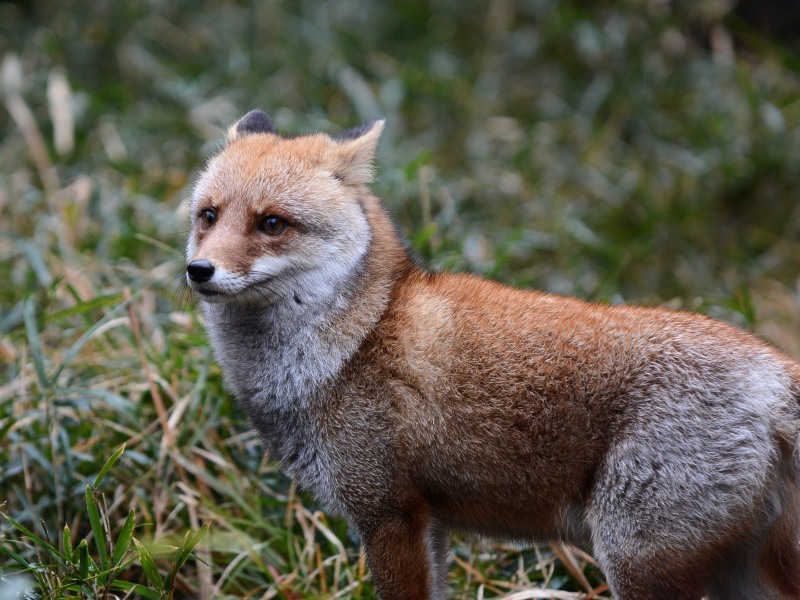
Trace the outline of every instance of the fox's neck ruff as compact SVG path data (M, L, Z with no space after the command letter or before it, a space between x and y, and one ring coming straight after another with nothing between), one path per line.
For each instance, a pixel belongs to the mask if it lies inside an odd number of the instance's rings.
M338 285L303 285L284 294L275 303L258 307L235 304L203 304L207 326L217 358L224 372L227 384L258 429L274 458L281 462L286 472L304 488L315 490L316 495L331 506L337 506L327 476L327 451L316 434L319 426L312 420L325 414L326 392L378 323L391 301L392 290L412 265L397 236L381 211L374 211L373 234L384 242L384 253L366 252L361 260Z
M411 263L390 223L383 221L382 211L372 217L379 220L372 233L387 250L381 253L367 250L359 262L335 282L318 282L316 278L294 281L294 285L272 303L259 306L249 306L237 304L203 304L212 344L231 390L251 415L266 410L278 410L290 407L305 408L323 386L333 381L380 319L390 302L391 290Z
M346 295L317 296L311 291L298 290L270 305L256 306L206 304L205 313L217 357L237 398L250 412L266 408L274 409L292 406L303 406L320 386L334 378L344 364L355 352L371 326L381 315L358 315L355 299ZM362 322L360 327L353 327L353 317Z

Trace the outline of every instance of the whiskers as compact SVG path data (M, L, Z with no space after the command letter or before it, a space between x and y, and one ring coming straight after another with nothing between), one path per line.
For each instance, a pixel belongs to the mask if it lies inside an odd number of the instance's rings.
M204 310L209 311L226 320L235 316L238 320L251 311L253 316L262 315L264 309L278 310L282 315L282 307L294 312L309 309L319 292L301 271L288 269L277 273L265 270L253 270L245 275L237 275L220 270L214 278L206 284L199 285L196 290L187 282L184 271L176 275L172 281L176 286L174 297L180 310L184 310L194 295L200 300Z
M268 307L276 307L286 303L301 305L303 300L297 300L301 295L295 282L283 274L279 278L273 273L262 271L253 271L243 276L232 276L228 275L214 282L214 286L207 289L216 294L205 298L199 293L198 298L205 300L209 308L217 312L225 313L226 311L243 308ZM191 288L185 287L191 294Z
M295 285L292 281L287 281L285 276L279 278L272 274L265 272L257 271L253 271L245 277L247 283L247 287L244 292L255 294L255 298L262 300L271 300L271 303L277 303L292 300L296 292L294 291Z
M173 298L177 307L181 312L185 312L192 297L192 291L186 281L184 274L181 273L173 279L173 282L177 281L173 294Z
M188 306L192 296L192 291L186 282L185 271L182 269L167 281L158 286L158 291L164 293L168 288L172 288L169 294L170 299L179 312L185 312Z
M191 290L186 282L183 261L180 261L181 267L179 270L173 272L174 264L163 264L156 268L152 268L145 272L146 287L153 292L162 297L169 299L174 306L183 311L187 308L191 295ZM168 261L173 263L178 261Z

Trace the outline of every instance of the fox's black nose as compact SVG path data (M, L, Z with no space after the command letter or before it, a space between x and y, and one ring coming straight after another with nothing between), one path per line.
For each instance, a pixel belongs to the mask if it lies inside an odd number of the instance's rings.
M203 259L198 260L194 260L188 264L186 269L189 277L193 282L202 283L209 281L213 277L215 270L214 266L210 261Z

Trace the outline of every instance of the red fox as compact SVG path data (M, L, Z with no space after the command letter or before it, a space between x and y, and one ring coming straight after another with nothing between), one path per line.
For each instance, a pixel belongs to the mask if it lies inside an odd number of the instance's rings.
M426 272L412 260L381 202L370 191L373 156L384 122L373 121L339 135L281 136L265 113L253 110L230 128L226 147L208 163L193 190L186 279L201 301L210 340L229 387L284 470L321 501L346 517L362 536L375 586L382 599L442 599L446 594L450 528L505 539L564 542L593 548L616 600L733 599L800 599L800 364L748 334L708 317L662 309L604 305L508 287L470 275Z

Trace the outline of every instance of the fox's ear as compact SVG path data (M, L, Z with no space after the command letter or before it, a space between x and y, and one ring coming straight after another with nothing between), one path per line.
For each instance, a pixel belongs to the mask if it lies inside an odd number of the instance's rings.
M268 133L272 134L276 133L274 126L271 119L265 112L258 110L252 110L245 115L228 129L228 144L232 143L238 139L247 135Z
M337 143L335 150L335 163L332 167L334 176L345 182L358 185L365 185L371 182L374 172L372 163L377 143L384 126L385 120L372 120L338 135L333 138Z

